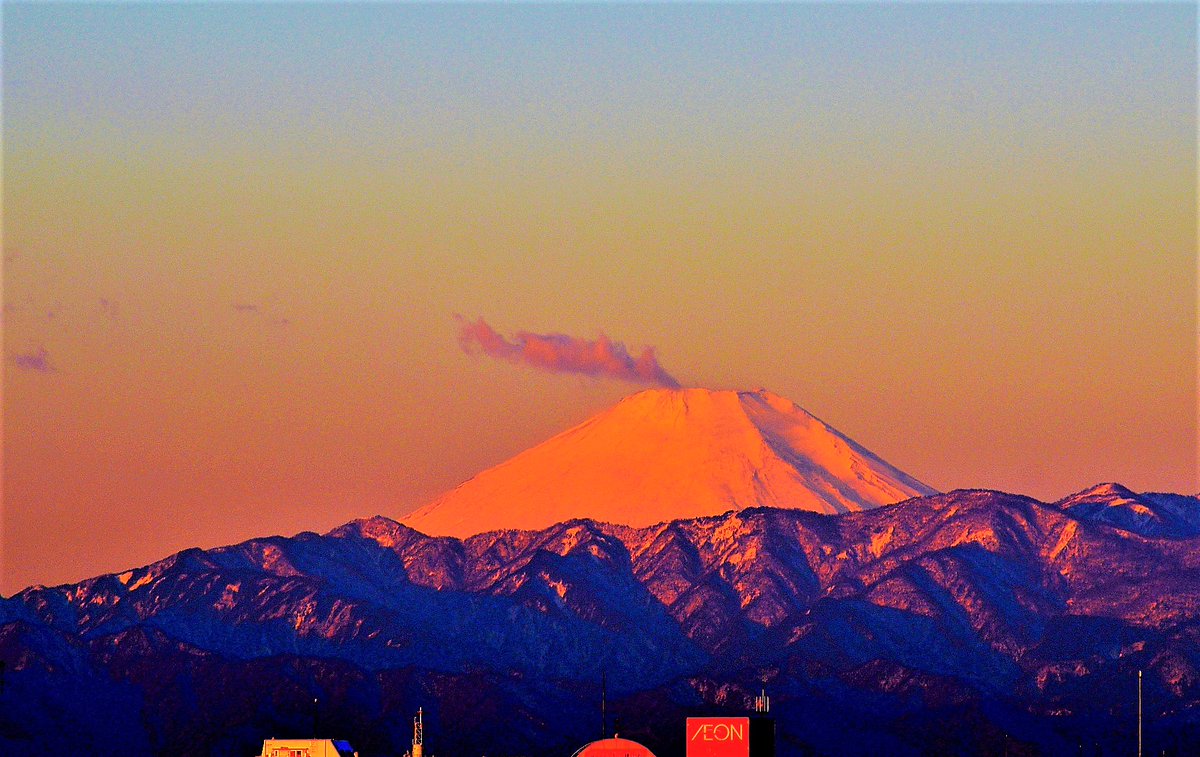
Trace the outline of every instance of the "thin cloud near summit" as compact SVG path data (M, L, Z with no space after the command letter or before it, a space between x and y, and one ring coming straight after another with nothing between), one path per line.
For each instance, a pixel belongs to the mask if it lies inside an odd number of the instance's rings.
M636 358L630 354L623 343L601 334L593 341L558 333L539 334L520 330L510 340L498 333L481 317L472 322L456 314L459 327L458 339L463 350L469 354L483 353L491 357L529 365L539 369L557 373L575 373L598 377L605 377L671 388L680 387L679 382L659 364L653 347L645 346Z

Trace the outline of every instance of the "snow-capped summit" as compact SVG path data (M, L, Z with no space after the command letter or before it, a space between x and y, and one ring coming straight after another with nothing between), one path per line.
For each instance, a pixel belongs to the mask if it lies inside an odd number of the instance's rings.
M790 401L766 391L744 392L697 389L652 389L632 395L606 411L478 475L404 518L402 523L427 534L463 537L498 529L540 529L575 517L635 526L709 515L755 506L787 507L827 513L863 510L936 491L905 474Z

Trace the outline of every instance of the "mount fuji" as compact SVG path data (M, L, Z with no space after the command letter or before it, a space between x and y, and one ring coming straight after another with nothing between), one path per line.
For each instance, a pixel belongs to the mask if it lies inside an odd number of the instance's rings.
M701 517L759 505L833 514L865 510L917 496L933 494L937 491L904 473L789 400L766 391L743 392L700 389L652 389L632 395L606 411L478 475L402 519L403 524L429 535L464 537L495 530L540 529L574 518L639 527L678 519Z

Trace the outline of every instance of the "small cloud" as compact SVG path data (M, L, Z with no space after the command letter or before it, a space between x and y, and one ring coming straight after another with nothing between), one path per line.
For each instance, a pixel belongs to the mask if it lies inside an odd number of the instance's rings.
M48 352L44 346L39 346L36 350L26 353L18 353L12 356L12 361L19 369L44 373L48 372L52 372L56 370L50 361L48 356Z

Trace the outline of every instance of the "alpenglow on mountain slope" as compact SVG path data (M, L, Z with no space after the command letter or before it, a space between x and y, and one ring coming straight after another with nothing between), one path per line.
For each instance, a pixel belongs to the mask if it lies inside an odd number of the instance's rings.
M478 475L401 520L404 524L429 535L464 537L500 529L541 529L576 517L639 527L676 519L714 515L753 506L783 507L831 514L869 509L937 491L899 470L790 401L766 391L744 392L697 389L654 389L632 395L606 411Z

